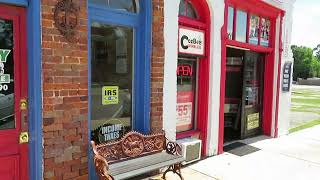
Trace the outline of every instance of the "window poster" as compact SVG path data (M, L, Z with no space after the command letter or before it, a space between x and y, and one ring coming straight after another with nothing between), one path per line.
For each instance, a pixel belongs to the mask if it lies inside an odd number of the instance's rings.
M269 42L270 28L270 20L269 20L265 18L261 18L261 35L260 44L263 46L269 46Z
M255 129L259 127L259 123L260 115L259 113L255 113L253 114L249 114L247 117L247 130L250 130Z
M183 92L178 92L177 95L177 105L176 109L177 115L177 130L182 129L191 129L193 125L192 123L194 98L193 91L185 91Z
M249 38L249 42L250 44L254 44L256 45L258 44L259 28L260 18L256 15L252 14L251 16L250 14L250 21Z
M119 102L119 87L117 86L103 86L102 89L102 103L103 105L118 104Z

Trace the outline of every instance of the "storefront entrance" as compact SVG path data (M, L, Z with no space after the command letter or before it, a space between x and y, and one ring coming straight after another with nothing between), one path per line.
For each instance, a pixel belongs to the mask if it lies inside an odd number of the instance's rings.
M226 80L224 124L224 142L240 139L261 134L262 130L263 97L264 91L263 85L264 83L264 67L265 59L264 54L246 50L242 50L231 48L227 48L227 61Z
M0 168L1 180L9 180L28 179L28 138L27 99L27 70L25 42L25 18L26 14L24 9L10 6L0 5Z

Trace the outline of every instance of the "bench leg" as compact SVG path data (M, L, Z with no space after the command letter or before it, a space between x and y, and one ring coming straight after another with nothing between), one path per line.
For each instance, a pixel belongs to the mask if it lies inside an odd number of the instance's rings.
M163 173L163 177L161 177L165 180L166 178L166 174L171 171L175 174L176 174L181 178L179 179L184 180L183 176L182 178L181 169L181 163L177 163L179 164L170 165L168 169Z

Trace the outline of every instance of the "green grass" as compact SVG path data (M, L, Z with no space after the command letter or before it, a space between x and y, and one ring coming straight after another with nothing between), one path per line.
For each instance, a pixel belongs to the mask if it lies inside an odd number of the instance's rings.
M298 90L294 90L292 93L292 97L291 101L294 103L291 107L291 111L296 112L306 112L315 113L320 115L320 93L319 91L304 89L300 89ZM296 132L301 130L315 126L320 124L320 119L312 121L306 123L290 129L289 132L290 133Z
M296 132L304 129L314 127L312 126L320 125L320 118L319 120L315 120L299 126L291 129L290 128L289 133L291 133Z
M295 103L300 103L314 105L318 105L320 108L320 98L315 99L305 98L307 99L301 98L296 98L294 97L290 100Z

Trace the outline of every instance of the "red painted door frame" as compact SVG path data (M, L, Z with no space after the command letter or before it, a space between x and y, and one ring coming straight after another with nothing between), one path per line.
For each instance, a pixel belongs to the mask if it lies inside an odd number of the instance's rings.
M0 167L4 172L13 173L16 180L20 179L29 180L29 169L28 165L29 161L28 154L28 144L19 144L19 138L20 132L28 132L28 125L27 118L23 118L25 121L22 122L21 117L23 112L25 117L27 117L27 111L21 111L20 108L20 103L21 99L27 99L28 92L27 89L27 63L26 40L26 11L24 8L12 6L4 5L0 4L0 18L14 21L13 22L13 38L14 48L13 52L14 68L14 97L15 125L15 129L4 130L0 130Z
M189 0L196 9L198 13L198 19L196 20L181 16L179 16L179 25L187 27L199 29L205 31L205 56L201 57L199 63L198 89L197 94L198 98L196 120L197 118L197 129L193 131L189 131L181 133L177 133L177 139L182 138L194 135L195 134L200 133L200 138L202 141L202 156L206 156L207 150L207 137L208 115L208 109L209 91L209 87L210 55L210 34L211 20L210 11L208 6L206 0Z
M282 20L283 14L285 13L281 10L263 2L258 0L225 0L224 19L224 24L221 31L222 45L222 50L221 75L220 98L219 127L218 154L223 153L224 135L224 110L225 96L226 64L226 55L227 45L239 47L248 49L252 51L261 52L266 54L265 63L265 68L264 79L265 77L264 87L263 118L263 133L269 136L271 135L272 123L272 118L273 104L276 103L276 123L275 121L276 137L277 135L277 126L278 122L277 118L279 95L279 91L280 77L279 73L281 68L281 55L282 49L279 49L279 60L278 64L275 64L276 30L276 18L280 15ZM270 31L269 47L265 47L257 45L252 45L248 43L244 43L233 40L229 40L227 32L228 10L229 5L230 6L234 7L234 24L235 26L236 16L236 9L240 9L246 11L248 15L255 14L261 17L265 17L270 19L271 23ZM278 67L277 91L274 93L274 73L275 67ZM281 20L280 33L279 40L280 42L279 46L282 47L281 40L282 22ZM236 27L234 26L233 33L233 38L235 37ZM272 97L276 96L276 102L274 102ZM247 30L248 32L249 25L247 25ZM248 36L246 41L248 42Z

